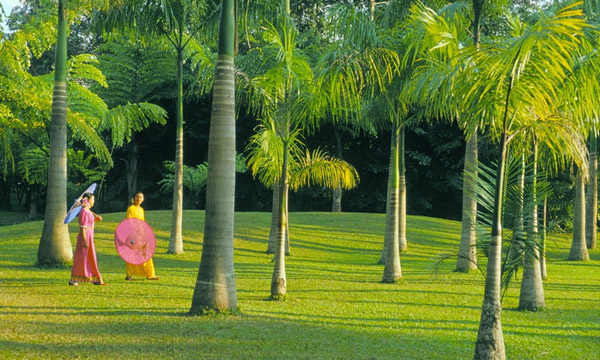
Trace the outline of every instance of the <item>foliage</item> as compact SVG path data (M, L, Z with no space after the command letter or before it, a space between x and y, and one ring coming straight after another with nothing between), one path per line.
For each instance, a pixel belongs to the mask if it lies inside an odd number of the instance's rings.
M195 166L183 165L183 186L198 198L206 185L208 170L208 162L204 162ZM175 165L173 161L165 161L163 164L164 168L163 177L159 182L161 192L165 194L169 194L173 192L174 173ZM246 171L245 160L242 154L236 154L236 173L243 173Z
M202 243L197 241L204 227L204 211L184 211L184 240L188 245L187 252L176 258L165 254L171 221L168 211L146 211L146 217L157 235L157 250L153 258L160 281L124 281L124 263L115 252L112 234L125 213L102 214L104 221L97 223L95 239L100 270L108 286L82 285L78 288L68 287L69 269L40 270L32 266L42 222L32 222L0 227L0 282L0 321L5 329L0 357L58 359L84 357L91 359L127 359L144 357L150 352L157 357L170 359L229 358L243 359L296 358L300 354L311 359L385 359L398 357L398 349L402 349L402 357L413 359L462 359L471 357L481 305L483 280L479 274L457 274L450 262L434 273L434 256L456 246L461 223L431 218L408 216L408 237L412 240L411 255L403 258L406 280L400 285L379 284L380 273L374 263L379 255L380 237L383 230L383 214L291 213L290 234L298 245L293 256L288 258L289 272L294 282L285 302L267 301L271 259L264 251L270 213L236 213L235 251L236 271L240 313L230 317L186 317L195 282ZM600 317L597 308L600 266L596 255L587 267L564 260L570 245L570 236L554 236L549 239L548 260L549 277L544 286L548 309L538 313L503 311L503 325L509 357L521 359L544 357L555 359L573 359L585 349L586 358L600 358L596 332ZM505 310L518 307L519 287L511 285L504 299ZM94 340L72 335L76 333L94 333ZM70 224L73 240L77 224Z
M288 134L289 149L288 172L290 188L296 191L302 187L309 187L314 184L332 189L341 185L343 189L351 189L358 184L359 176L354 167L345 161L330 156L319 148L311 152L303 146L301 131L297 130ZM256 128L256 132L250 139L247 147L248 159L247 164L253 176L259 180L262 184L270 188L280 181L282 164L283 142L281 137L277 135L277 130L273 122L264 122Z
M541 238L533 239L527 237L525 229L519 229L517 225L517 217L522 217L522 222L527 225L533 221L531 215L534 205L538 210L538 215L545 199L552 195L552 189L549 181L539 180L544 178L546 174L538 173L536 177L536 203L532 202L531 195L531 184L534 179L531 164L526 165L523 192L521 192L519 174L523 171L521 159L515 156L508 161L505 178L506 194L504 201L502 218L506 229L503 237L502 284L503 296L510 287L512 281L517 280L517 276L522 266L526 252L541 248ZM478 190L477 199L479 207L477 223L477 248L483 256L487 257L493 221L494 198L496 183L497 165L487 166L480 162L476 172L480 175L476 180ZM538 225L538 234L544 230L541 221Z

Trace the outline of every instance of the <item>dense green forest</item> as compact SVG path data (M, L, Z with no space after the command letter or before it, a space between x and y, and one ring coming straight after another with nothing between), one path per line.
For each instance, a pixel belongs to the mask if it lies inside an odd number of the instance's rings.
M175 60L166 48L161 53L150 45L138 43L135 48L123 49L127 41L102 36L94 27L91 15L76 19L70 30L67 52L71 58L81 54L92 54L98 57L97 68L103 71L109 88L93 87L109 107L118 106L121 101L132 101L110 90L127 75L116 71L119 51L127 51L128 56L135 56L137 67L153 66L160 60L162 68L157 79L143 83L145 74L128 81L139 92L134 96L161 106L168 114L164 124L152 124L134 135L135 141L112 149L112 164L96 159L82 140L71 138L69 145L70 150L84 152L70 159L69 198L77 196L79 190L92 181L102 181L99 208L103 212L122 211L129 201L127 178L127 162L133 150L137 155L137 190L145 191L147 209L171 209L171 189L162 189L160 184L169 174L164 162L174 161L176 122L176 82ZM461 220L462 168L464 161L465 136L457 121L441 119L415 122L406 127L406 158L407 212L414 214ZM333 155L337 154L336 133L340 134L344 158L357 169L360 179L358 186L344 193L342 205L343 211L372 212L385 212L390 129L373 127L363 128L344 123L340 126L326 122L304 135L308 148L320 148ZM0 208L10 211L29 211L32 219L42 215L45 204L45 179L30 173L44 169L27 169L29 159L9 158L4 151L0 192L3 200ZM184 164L192 169L207 161L211 93L199 94L189 90L184 99ZM570 230L572 223L572 201L575 191L572 169L563 169L551 177L554 191L549 201L548 217L554 229ZM292 15L303 38L300 46L313 52L318 45L315 32L322 25L324 12L336 2L320 1L300 1L292 7ZM236 211L271 211L271 191L254 179L250 171L237 172L236 187ZM313 186L290 193L290 211L332 210L332 190L319 186ZM52 2L27 1L8 15L3 35L5 41L26 28L36 14L52 14ZM243 154L258 122L242 103L238 108L237 130L237 152ZM28 71L33 75L41 76L52 72L55 48L50 42L42 52L32 57ZM204 190L201 181L184 188L184 209L204 209ZM192 63L193 59L184 62L184 89L193 88L199 77ZM491 140L482 138L479 150L481 161L489 163L495 159L497 150L488 144ZM516 1L512 10L530 10L526 2ZM365 6L367 2L355 1L356 6ZM488 28L500 20L490 19Z

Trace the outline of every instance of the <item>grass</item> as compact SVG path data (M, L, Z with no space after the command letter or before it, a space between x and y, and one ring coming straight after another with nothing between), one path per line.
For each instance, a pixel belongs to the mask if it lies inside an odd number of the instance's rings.
M197 317L184 316L189 310L201 253L204 212L187 210L184 215L184 255L167 255L171 212L147 212L147 219L157 233L158 245L154 260L160 281L124 281L125 266L114 250L113 232L124 213L102 214L105 220L96 227L96 244L100 270L108 285L103 287L84 284L78 287L67 287L70 269L41 269L34 267L42 222L32 222L0 227L0 358L7 359L312 359L472 359L476 339L484 284L480 273L454 273L455 257L436 268L437 257L457 252L460 225L456 222L415 216L408 217L409 252L402 254L403 279L397 284L380 284L383 266L378 264L384 227L384 214L290 213L290 237L292 254L287 259L288 296L284 302L268 301L273 257L265 253L270 213L236 213L235 252L237 294L241 315ZM504 300L502 320L508 359L600 359L600 262L594 252L590 262L566 262L571 237L564 235L549 240L548 259L549 278L545 283L546 309L536 313L516 311L520 284L513 284ZM70 224L71 240L75 242L76 224Z

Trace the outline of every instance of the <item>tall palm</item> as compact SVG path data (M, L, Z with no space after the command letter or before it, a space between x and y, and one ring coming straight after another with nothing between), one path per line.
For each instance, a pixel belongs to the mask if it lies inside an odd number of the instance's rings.
M291 190L297 190L302 187L313 185L318 185L331 189L340 186L344 189L350 189L356 186L358 182L358 174L352 166L343 160L331 157L318 149L311 152L305 149L301 141L301 129L290 133L290 149L288 173ZM279 195L280 172L283 147L281 139L277 136L275 122L263 120L263 124L258 126L255 134L251 137L247 147L248 153L248 167L252 173L264 185L274 189L273 193ZM273 196L274 210L272 215L271 234L276 234L279 214L278 207L278 196ZM273 236L269 236L269 249L276 249L277 235L272 242ZM286 229L286 254L289 253L288 231Z
M379 113L375 116L363 116L361 109L364 108L365 95L371 103L375 94L385 92L396 73L399 65L399 57L393 45L384 43L374 20L375 2L370 2L368 10L348 4L339 4L330 8L327 15L325 38L330 42L323 56L316 65L318 85L316 89L325 90L318 93L316 102L323 101L322 109L327 115L319 117L330 119L336 131L336 143L340 143L339 129L350 124L356 129L368 130L376 128L369 119L383 116ZM380 99L389 118L380 121L386 123L382 127L389 127L390 119L397 119L398 110L389 106L389 101L395 101L393 94ZM392 263L396 264L392 283L400 276L399 255ZM334 206L341 201L341 192L339 188L334 192ZM389 231L390 227L386 225L386 234L397 233L396 239L400 238L401 231ZM400 215L401 204L397 201L398 209L394 214ZM399 225L400 221L396 215L393 225ZM366 108L375 108L375 105L370 105ZM388 241L384 241L384 249ZM389 225L391 221L385 221Z
M578 169L576 177L576 192L573 213L573 229L572 242L568 257L568 260L583 261L589 260L589 255L586 242L585 223L585 179L587 178L587 174L583 173L583 170Z
M66 119L67 109L66 74L67 52L67 35L66 0L58 0L58 30L56 48L55 66L54 89L52 104L52 115L50 129L50 147L48 181L48 185L44 223L38 251L38 264L46 264L68 262L72 260L72 248L67 227L63 222L66 210L67 158L67 132Z
M367 95L371 104L367 108L375 109L379 104L384 110L383 114L379 111L374 111L364 119L376 119L386 128L392 128L390 163L388 182L388 199L386 203L386 227L381 262L385 262L383 281L393 283L402 276L399 255L401 239L405 242L405 215L405 202L401 196L405 194L403 177L404 172L401 168L401 154L403 147L403 117L406 113L404 105L398 102L398 91L388 93L391 81L402 82L398 77L399 56L397 52L398 44L384 41L384 31L381 25L385 23L388 29L395 27L395 22L386 22L381 11L377 12L376 5L384 5L370 0L368 8L359 8L349 5L340 5L331 11L331 23L335 25L335 40L330 53L325 57L327 65L322 72L322 78L329 84L341 84L339 92L346 94ZM345 118L357 116L352 112L357 112L362 107L361 100L352 96L342 99L333 96L332 103L349 104L342 107L333 107L333 115ZM361 69L363 73L348 77L348 69L356 70ZM353 78L362 80L364 74L369 74L363 83L346 81ZM404 9L396 3L404 3L399 1L386 6L395 9ZM398 251L386 251L392 247ZM384 61L373 61L373 57ZM395 85L396 90L401 87ZM361 62L366 64L358 66ZM363 127L373 126L369 124Z
M588 249L592 250L596 248L597 240L597 227L598 205L598 155L597 151L598 131L598 126L593 126L589 138L589 180L586 192L586 218L585 222L586 226L586 244ZM596 29L600 23L600 2L596 0L585 0L583 6L584 11L588 20ZM590 40L597 46L598 42L597 36L592 32L589 36ZM595 115L597 121L598 115Z
M121 6L115 6L100 18L103 27L108 30L119 29L131 29L138 32L144 36L163 36L175 49L177 60L177 101L176 105L177 113L175 163L175 177L173 193L173 202L172 221L168 252L174 254L183 254L182 226L183 206L183 116L183 70L184 56L186 49L190 43L195 41L194 36L198 35L202 28L210 24L209 20L216 12L211 3L204 0L133 0L125 3Z
M412 104L411 112L415 117L437 121L441 119L466 121L467 116L462 116L458 103L442 76L438 75L441 68L448 72L458 66L456 54L458 50L469 38L470 34L465 30L468 26L467 12L469 8L465 2L456 2L451 4L443 2L437 3L433 2L433 6L440 10L435 10L420 3L411 5L405 27L405 48L403 59L403 65L409 75L409 80L402 90L401 95L405 104ZM459 263L468 263L468 267L476 267L475 246L475 229L476 211L476 201L472 191L476 186L476 182L471 180L476 178L476 158L477 150L476 141L477 131L469 132L465 167L464 204L471 204L472 211L463 217L463 226L468 223L468 232L463 231L463 234L468 234L470 243L466 246L462 246L459 255ZM475 155L470 161L468 154Z
M589 180L586 192L586 221L585 219L586 227L586 245L588 249L592 250L596 248L597 240L597 228L598 206L598 164L597 141L597 137L594 130L590 133L589 142Z
M497 43L467 50L468 57L473 59L473 64L478 64L479 73L476 79L465 84L465 97L476 108L475 112L480 115L487 112L489 129L498 133L499 145L498 169L494 199L493 221L491 238L488 253L488 261L483 305L474 358L479 359L505 359L505 353L501 322L500 279L502 244L502 207L504 188L504 173L507 150L507 145L514 137L513 132L520 128L520 123L526 116L523 112L524 108L550 112L556 105L553 101L553 95L561 85L571 67L571 56L578 46L577 36L582 36L585 23L581 17L582 12L570 6L560 10L553 16L541 15L539 20L529 28L515 22L512 38ZM545 137L541 140L554 145L552 137ZM581 152L573 155L580 164L582 161ZM573 151L573 148L561 148L561 151Z
M248 100L250 109L259 117L269 119L275 127L277 136L281 139L282 146L279 164L279 199L278 236L271 290L272 298L281 298L285 296L286 290L285 259L285 243L287 223L286 209L289 180L289 158L290 134L297 130L302 120L292 108L299 99L299 95L314 86L312 72L305 58L296 47L296 38L297 32L289 14L289 1L284 0L280 4L278 15L273 23L267 22L263 28L264 47L257 49L253 49L242 59L241 92Z
M410 61L418 60L418 67L413 78L412 100L420 105L429 118L454 120L458 121L460 126L465 128L466 139L465 156L463 171L462 225L457 261L456 271L465 272L477 269L476 242L477 204L477 192L478 134L478 125L472 122L468 125L471 114L456 104L461 100L454 99L449 85L438 74L441 68L447 71L461 70L457 62L461 59L454 56L457 50L470 41L475 49L479 46L484 15L484 5L488 7L501 1L470 0L449 3L441 2L433 9L420 5L413 6L409 30L411 37L419 40L412 41L411 48L421 48L412 50Z
M235 21L234 10L235 0L223 0L221 6L218 49L218 57L215 72L215 80L209 140L207 192L204 237L202 256L191 305L190 313L195 314L206 313L207 310L232 311L237 308L237 295L236 291L233 254L235 178L235 88L234 65Z
M529 203L529 212L527 224L527 239L529 244L534 244L531 246L527 246L524 251L523 272L519 300L519 309L526 310L537 310L543 308L545 305L540 258L540 248L538 245L538 208L537 204L538 200L537 195L537 172L538 150L535 138L533 142L532 159L532 171L533 171L530 190Z
M477 215L477 205L473 195L477 193L477 188L472 186L473 182L468 180L477 177L476 169L476 165L478 161L478 129L474 128L467 140L463 173L463 189L462 208L461 235L457 260L456 271L463 272L467 272L471 270L477 269L476 242L476 232L475 227ZM473 21L472 25L473 43L475 47L479 46L481 34L481 23L484 15L483 11L486 0L472 0Z
M47 196L44 223L38 250L38 264L45 265L51 265L64 263L72 261L72 249L67 227L63 222L66 212L67 158L67 84L66 80L67 66L67 0L59 0L57 10L57 33L54 80L54 88L52 100L52 113L50 125L50 146ZM75 1L78 10L85 12L90 10L93 5L100 6L106 6L108 1Z

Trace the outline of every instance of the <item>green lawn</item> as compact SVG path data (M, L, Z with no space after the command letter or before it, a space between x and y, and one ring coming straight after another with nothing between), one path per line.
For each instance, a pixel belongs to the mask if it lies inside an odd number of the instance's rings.
M437 270L435 264L440 255L456 253L461 224L452 221L412 216L408 218L408 252L401 255L404 280L394 285L379 283L384 268L376 263L379 258L384 228L384 214L290 213L290 237L292 254L287 258L288 298L282 302L269 301L273 256L265 254L270 213L236 213L235 252L238 302L241 312L239 316L185 317L190 305L201 253L204 212L187 210L184 215L184 256L166 255L171 217L168 211L147 212L147 219L156 231L158 245L154 259L159 281L125 281L125 267L113 245L113 231L125 213L103 214L105 221L97 225L96 238L99 266L107 286L82 285L74 288L67 285L71 269L41 269L34 267L42 222L32 222L0 227L0 359L371 359L470 359L473 354L483 293L482 275L453 273L455 258L450 258ZM571 237L564 235L550 239L548 253L549 279L545 282L546 310L535 313L517 311L519 284L515 282L504 301L503 326L508 359L600 359L600 269L597 252L591 254L592 261L584 263L566 261ZM74 244L78 225L70 224L71 237Z

